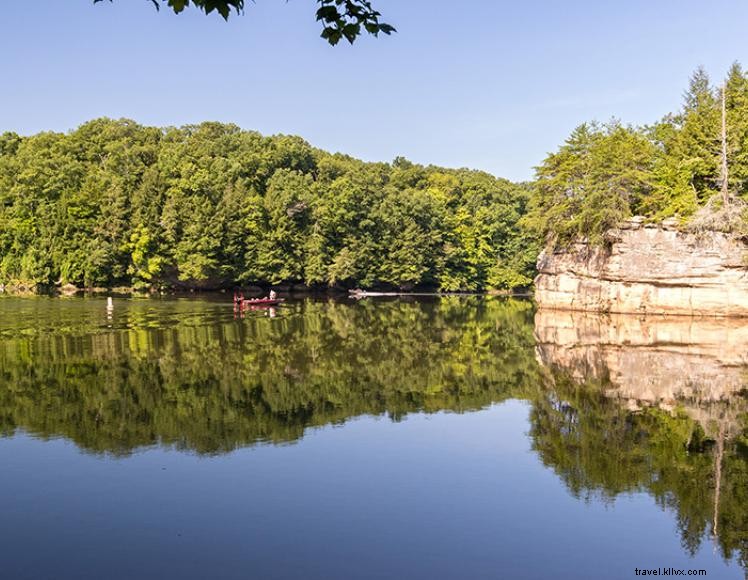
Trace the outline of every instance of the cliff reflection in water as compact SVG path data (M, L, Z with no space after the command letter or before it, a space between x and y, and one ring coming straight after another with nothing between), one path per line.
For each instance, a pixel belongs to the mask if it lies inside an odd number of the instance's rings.
M613 316L540 310L535 319L538 359L547 371L546 388L534 402L531 417L533 446L543 461L561 477L572 493L580 497L611 499L624 492L647 491L662 507L671 508L676 515L684 547L694 554L706 537L715 538L725 558L736 557L748 571L748 379L748 322L741 320Z

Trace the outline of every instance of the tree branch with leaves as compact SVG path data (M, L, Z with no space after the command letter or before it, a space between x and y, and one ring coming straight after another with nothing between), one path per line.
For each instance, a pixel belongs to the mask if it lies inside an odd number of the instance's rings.
M334 46L343 38L352 44L365 32L376 37L381 33L389 35L397 30L389 24L380 21L381 13L374 8L370 0L317 0L318 8L316 12L316 18L322 25L323 29L321 35L328 43ZM245 5L245 0L149 0L158 10L163 3L176 14L182 13L186 8L193 6L206 14L217 13L227 20L233 11L239 14L243 13ZM104 0L92 0L97 4Z

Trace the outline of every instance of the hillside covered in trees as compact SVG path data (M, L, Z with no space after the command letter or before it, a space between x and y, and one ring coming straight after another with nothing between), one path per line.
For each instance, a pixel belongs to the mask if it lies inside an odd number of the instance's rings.
M423 286L447 290L474 290L523 286L530 284L536 251L518 224L529 199L529 189L481 172L418 166L400 158L391 163L368 163L315 149L298 137L267 136L216 122L178 128L145 127L128 120L97 119L68 134L46 132L25 138L9 132L0 136L0 284L39 287L68 284L84 287L116 286L214 288L254 284L303 284L320 287L388 286L402 288Z
M696 70L685 93L682 109L650 126L634 127L617 122L584 124L576 128L564 144L537 168L537 178L527 224L537 235L551 243L564 243L583 237L594 243L602 242L606 231L632 215L644 216L655 222L674 217L686 229L725 231L742 235L746 227L745 198L748 193L748 76L736 62L722 85L714 87L703 69Z
M72 284L79 287L192 288L216 289L250 285L302 284L317 288L383 287L409 289L418 287L454 291L516 288L531 285L536 257L543 243L562 244L581 238L601 244L607 231L635 214L656 222L673 217L684 229L726 231L742 237L748 230L748 75L735 63L723 84L716 88L700 68L691 79L681 110L648 127L632 127L617 121L584 124L575 129L564 144L542 162L532 184L515 184L479 171L420 166L398 157L391 163L370 163L316 149L297 136L262 136L235 126L211 122L178 128L145 127L129 120L97 119L67 134L48 132L26 137L10 133L0 134L0 285L38 288Z

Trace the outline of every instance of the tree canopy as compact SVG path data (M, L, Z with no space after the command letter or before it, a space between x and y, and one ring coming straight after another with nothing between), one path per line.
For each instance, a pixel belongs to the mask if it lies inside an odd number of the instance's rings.
M535 258L535 245L518 225L527 205L528 189L479 171L419 166L401 158L391 163L366 163L344 155L324 152L293 136L266 137L228 124L210 123L174 128L145 127L129 120L97 119L68 134L46 132L24 138L12 133L0 134L0 284L51 285L217 288L260 283L412 288L418 285L455 291L530 285Z
M388 35L397 30L389 24L380 21L381 14L373 7L370 0L316 0L318 7L316 13L316 18L321 24L323 28L321 36L332 45L336 45L343 37L352 44L361 34L367 33L377 37L381 32ZM227 20L233 11L240 15L244 10L245 0L150 0L158 10L163 3L178 14L184 11L188 7L193 6L206 14L217 13ZM104 0L92 0L96 3Z
M604 244L607 232L635 214L656 222L673 217L683 228L721 230L745 236L748 226L748 75L735 63L721 87L714 87L701 69L693 75L681 110L647 127L632 127L617 121L583 124L537 168L536 182L517 185L479 171L421 166L399 157L391 163L370 163L316 149L297 136L266 136L231 125L209 122L177 128L146 127L129 120L96 119L67 134L46 132L30 136L0 134L0 284L31 286L57 285L216 288L254 284L304 284L308 286L434 288L446 291L517 288L531 284L536 256L543 242L564 244L580 238Z
M581 237L597 243L602 242L606 231L632 215L642 215L653 221L675 218L687 228L699 223L708 223L708 228L726 231L743 231L747 222L743 212L748 193L748 76L736 62L720 87L713 86L702 68L692 75L680 112L670 114L651 126L632 127L615 120L604 124L586 123L576 128L558 151L549 155L537 169L537 177L526 224L540 236L552 243L572 241ZM724 207L729 202L731 213Z

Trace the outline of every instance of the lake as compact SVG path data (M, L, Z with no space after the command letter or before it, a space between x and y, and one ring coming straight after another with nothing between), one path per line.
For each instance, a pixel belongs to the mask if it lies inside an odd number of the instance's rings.
M537 311L529 301L487 297L451 297L420 299L292 300L280 307L235 314L228 296L115 298L110 310L104 298L0 297L0 577L11 579L224 579L308 579L637 578L636 569L706 571L706 578L745 578L748 561L748 322L704 319L620 317Z

